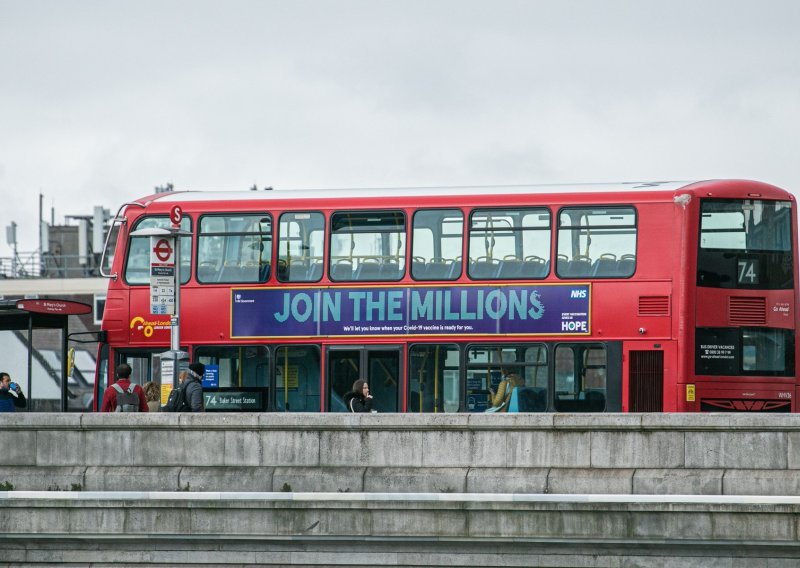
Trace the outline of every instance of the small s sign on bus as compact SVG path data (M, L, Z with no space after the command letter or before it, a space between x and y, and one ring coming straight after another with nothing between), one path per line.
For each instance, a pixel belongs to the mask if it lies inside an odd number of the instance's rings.
M176 227L180 225L182 218L182 207L179 205L174 205L170 211L170 219L172 223Z

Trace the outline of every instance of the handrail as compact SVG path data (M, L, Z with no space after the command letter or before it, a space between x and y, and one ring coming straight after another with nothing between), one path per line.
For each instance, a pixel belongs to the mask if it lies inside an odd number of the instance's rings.
M138 206L143 208L146 206L138 202L127 202L122 204L115 215L111 226L109 227L104 245L98 269L101 276L115 280L116 280L118 276L117 273L107 274L104 271L104 265L109 241L114 227L119 220L124 224L128 221L125 217L120 218L120 214L125 207L130 206Z

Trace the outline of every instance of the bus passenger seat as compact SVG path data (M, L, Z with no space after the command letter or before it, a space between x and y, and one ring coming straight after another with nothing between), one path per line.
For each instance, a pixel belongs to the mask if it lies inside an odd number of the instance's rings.
M566 255L558 254L557 257L557 262L556 271L559 277L569 276L570 263L569 259Z
M268 280L270 276L271 270L271 266L270 262L261 262L259 268L259 277L258 282L264 282Z
M507 255L501 262L498 274L498 278L518 278L521 276L523 264L521 259L513 255Z
M308 276L308 265L306 260L300 259L294 259L289 262L288 279L290 281L305 281Z
M561 259L559 259L559 275L563 277L572 278L579 278L588 277L591 275L592 263L591 259L586 256L577 256L572 261L567 264L566 270L562 270L561 265Z
M606 395L604 390L600 389L585 389L585 411L592 412L602 412L605 410L606 402Z
M521 271L521 277L526 278L544 278L547 274L548 270L548 266L544 259L540 257L532 255L525 258L523 264Z
M631 254L624 254L617 263L616 272L617 277L629 277L634 274L636 261L635 256Z
M330 279L340 281L353 279L353 267L352 262L348 259L339 259L330 268Z
M411 271L411 276L416 279L423 279L427 278L426 274L427 268L426 262L424 258L415 256L412 260Z
M460 277L462 272L462 260L460 256L455 259L455 260L451 265L449 273L447 277L449 279L456 279Z
M530 412L545 412L547 409L547 389L540 387L524 387L520 393L521 407Z
M369 257L364 259L363 258L355 272L354 279L359 280L377 280L381 279L380 273L381 269L380 259Z
M519 393L520 387L514 387L509 398L509 403L507 409L508 413L519 413Z
M431 280L440 279L446 279L450 278L450 274L452 261L448 259L438 258L432 258L427 267L426 274L426 278Z
M539 387L515 387L512 391L509 401L508 413L519 412L542 412L546 411L547 405L547 393L546 389Z
M593 263L591 274L595 277L612 277L616 276L617 270L617 264L616 255L609 253L604 253Z
M469 273L470 277L474 279L492 279L496 278L500 268L500 260L486 256L482 256L470 264Z
M380 275L381 279L390 280L397 280L402 278L402 270L398 261L396 260L387 260L381 267L380 271Z
M308 277L308 281L318 281L322 276L323 268L323 264L321 259L312 262L309 268Z

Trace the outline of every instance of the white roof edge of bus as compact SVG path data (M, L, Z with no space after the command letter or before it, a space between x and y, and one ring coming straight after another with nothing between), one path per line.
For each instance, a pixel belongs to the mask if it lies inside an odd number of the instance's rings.
M559 185L516 185L494 186L461 186L390 188L294 189L280 189L253 191L182 191L160 194L152 198L152 201L165 202L215 201L222 200L232 201L260 199L308 199L362 197L390 197L444 195L462 195L477 192L484 194L504 194L551 193L556 194L617 192L627 190L648 191L675 191L697 182L693 181L670 181L668 182L635 182Z

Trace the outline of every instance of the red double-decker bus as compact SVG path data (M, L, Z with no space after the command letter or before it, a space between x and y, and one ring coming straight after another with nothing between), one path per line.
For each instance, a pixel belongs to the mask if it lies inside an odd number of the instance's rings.
M123 206L116 220L120 225L103 319L107 341L101 345L94 401L100 401L118 363L132 364L135 382L172 383L163 356L170 347L170 316L159 314L151 293L154 249L144 229L168 228L174 206L182 208L180 255L180 348L207 367L203 383L208 411L346 411L343 397L357 379L368 380L377 410L383 412L574 412L747 411L790 412L796 409L797 240L795 199L789 192L757 181L706 181L584 185L234 192L177 192L149 196ZM517 377L501 388L505 373Z

